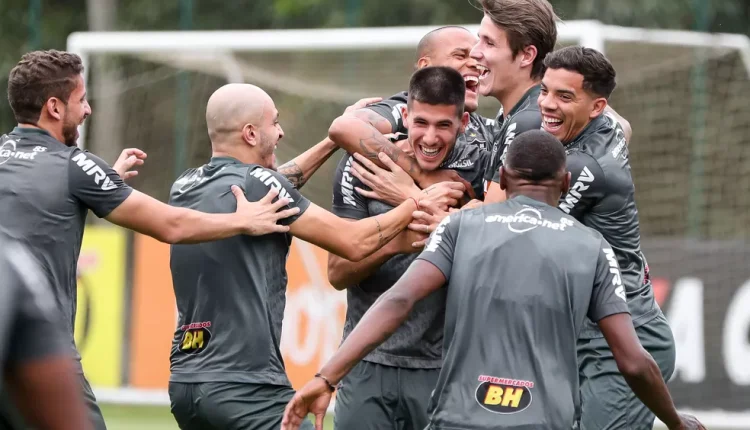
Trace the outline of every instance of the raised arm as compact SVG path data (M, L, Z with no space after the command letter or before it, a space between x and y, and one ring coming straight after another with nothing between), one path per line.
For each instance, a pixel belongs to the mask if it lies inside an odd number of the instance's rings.
M329 252L352 261L361 261L382 247L390 241L412 221L412 213L417 207L414 200L409 199L403 203L387 213L352 222L342 219L312 203L308 209L291 225L290 231L294 236L323 248Z
M196 243L223 239L240 234L257 235L289 231L290 227L276 224L280 220L299 213L299 207L278 211L288 203L287 199L272 200L278 195L278 190L271 189L265 197L257 202L248 202L240 187L233 186L232 191L237 200L237 211L231 214L210 214L188 209L171 206L161 202L147 195L134 190L129 197L105 218L110 222L150 236L167 243Z

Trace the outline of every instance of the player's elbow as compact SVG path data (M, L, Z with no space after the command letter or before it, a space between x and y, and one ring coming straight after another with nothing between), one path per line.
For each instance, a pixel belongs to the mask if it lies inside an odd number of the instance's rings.
M640 379L649 373L653 361L648 352L639 345L638 350L628 354L617 354L615 358L618 369L625 378L632 379Z
M161 225L153 237L161 242L169 244L177 244L185 242L189 239L188 230L185 226L186 211L178 208L171 208L166 220Z
M345 114L340 116L334 120L329 128L328 133L329 139L338 144L346 141L351 132L354 123L361 120L349 114Z
M345 261L334 255L329 255L328 266L327 274L329 282L336 290L340 291L345 290L348 286L346 282L348 276L346 276L343 265Z

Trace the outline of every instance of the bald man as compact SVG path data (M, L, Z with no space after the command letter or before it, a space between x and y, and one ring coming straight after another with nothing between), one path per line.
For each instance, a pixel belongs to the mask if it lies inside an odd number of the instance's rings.
M235 200L225 190L232 186L240 186L249 202L259 200L272 188L289 201L287 209L298 209L299 213L282 221L290 229L289 234L271 234L261 237L237 236L208 244L172 246L171 268L179 318L170 356L171 374L169 389L172 413L183 430L240 429L279 429L284 407L294 393L285 372L280 346L287 280L285 265L293 235L347 259L357 261L365 258L393 239L401 248L408 249L419 237L405 230L417 205L410 199L388 213L354 222L348 222L313 204L298 192L287 179L276 171L274 150L284 135L273 99L259 87L245 84L231 84L220 88L210 97L206 111L208 131L212 146L212 157L208 164L187 170L172 186L170 205L214 213L234 211ZM444 194L456 198L462 194L460 188L444 187Z
M493 142L496 124L495 120L483 117L476 113L478 102L477 94L479 71L476 67L476 62L468 55L478 38L465 28L458 26L448 26L438 28L426 34L418 44L416 56L415 69L431 66L441 66L453 68L463 76L466 85L464 109L470 113L469 124L457 139L457 148L471 147L455 160L450 158L441 170L424 171L415 160L419 155L405 152L382 135L397 132L402 140L408 133L403 117L408 96L406 91L394 95L387 99L344 114L334 121L329 130L329 137L350 154L359 153L367 157L380 167L384 167L376 155L384 151L396 164L407 172L421 188L446 180L463 182L461 177L472 174L480 152L489 149ZM472 197L484 195L484 188L466 191ZM341 169L349 161L346 155L340 164Z

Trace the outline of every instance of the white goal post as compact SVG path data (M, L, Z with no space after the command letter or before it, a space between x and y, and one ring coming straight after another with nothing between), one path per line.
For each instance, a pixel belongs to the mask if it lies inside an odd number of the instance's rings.
M439 26L413 26L407 27L288 30L123 32L75 32L68 37L67 50L82 56L87 80L93 55L110 54L146 58L150 61L175 64L181 69L202 71L203 64L210 61L227 82L246 82L250 65L238 61L237 52L261 52L372 51L394 49L413 49L425 34ZM558 29L558 41L564 44L580 44L607 53L607 44L614 42L702 48L737 52L748 77L750 77L750 38L744 35L633 28L605 25L592 19L560 23ZM94 387L94 391L100 401L107 403L169 405L169 400L165 390L140 390L129 387L115 388ZM747 412L694 411L707 427L722 429L750 429L750 405ZM86 147L86 124L80 128L79 146ZM464 26L476 34L478 25ZM253 70L258 77L263 71ZM162 362L165 357L154 357Z

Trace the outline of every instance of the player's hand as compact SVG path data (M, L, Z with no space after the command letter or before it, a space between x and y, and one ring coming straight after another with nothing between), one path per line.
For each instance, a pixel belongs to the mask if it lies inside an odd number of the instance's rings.
M278 211L289 203L288 198L280 198L274 203L273 199L278 196L278 190L273 188L260 200L256 202L249 202L246 198L244 193L240 187L233 185L231 190L237 201L237 208L236 212L240 217L245 233L252 236L257 236L272 233L284 233L289 231L289 226L279 225L276 221L298 214L300 209L297 207Z
M411 177L385 154L381 152L377 156L387 169L383 169L378 166L363 156L357 153L353 154L356 161L352 162L352 166L351 173L365 185L371 189L371 192L355 186L356 191L365 197L382 201L392 206L397 206L413 195L416 198L420 191Z
M457 206L460 199L464 196L465 190L465 185L458 182L441 182L430 186L421 191L417 199L419 202L420 208L434 213L433 211L447 212L449 208Z
M463 184L467 193L471 199L476 199L477 197L470 183L463 179L456 171L447 169L440 169L433 171L429 171L422 172L420 176L416 181L420 188L425 189L432 185L442 182L459 182Z
M370 104L375 103L382 101L382 97L373 97L369 98L364 98L359 100L353 104L347 107L344 112L346 114L365 107Z
M679 414L680 418L680 423L678 427L673 427L669 430L706 430L702 423L695 417L691 415L685 414Z
M310 412L315 415L315 430L323 430L323 423L326 412L331 400L331 393L326 383L322 380L318 378L314 378L298 391L286 407L282 421L281 430L297 430Z
M138 174L136 170L131 171L132 168L143 165L147 155L144 151L136 148L128 148L123 150L115 163L114 163L113 168L119 175L124 180L130 179Z

